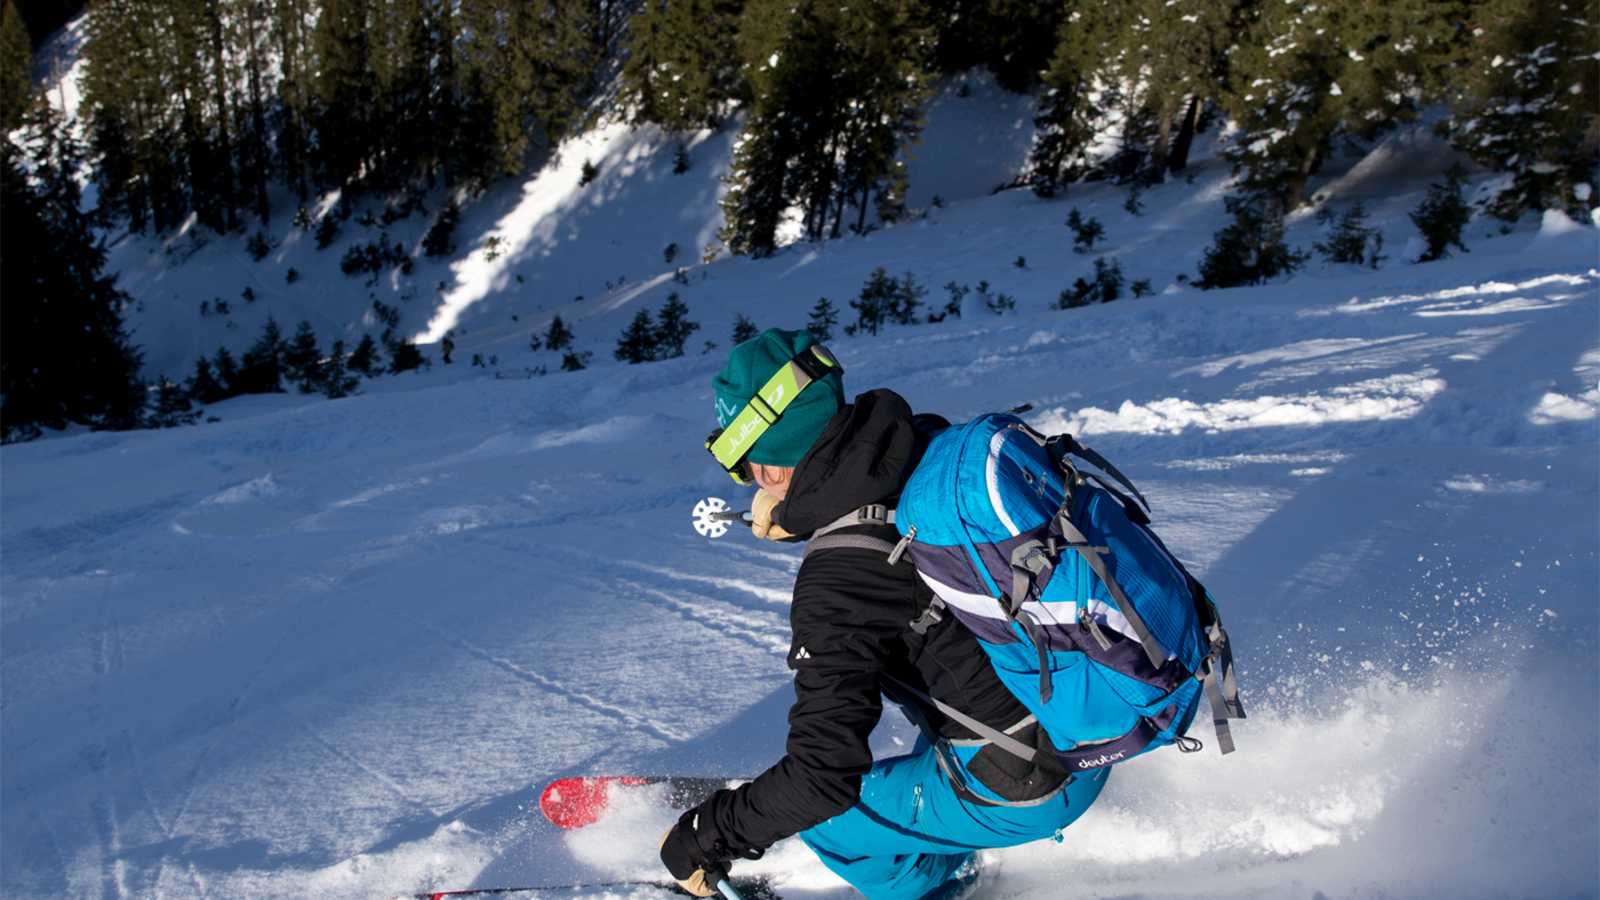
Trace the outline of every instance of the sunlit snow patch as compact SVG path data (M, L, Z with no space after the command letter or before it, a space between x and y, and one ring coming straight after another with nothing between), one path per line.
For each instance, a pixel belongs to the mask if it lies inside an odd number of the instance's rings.
M202 505L232 505L281 494L281 489L270 473L224 490L205 499Z
M1058 410L1046 414L1037 426L1047 433L1066 432L1084 435L1115 433L1176 434L1192 429L1215 432L1264 427L1307 426L1338 422L1406 419L1416 415L1430 398L1444 389L1445 383L1432 368L1416 372L1365 380L1319 393L1280 396L1270 395L1202 403L1171 397L1140 404L1128 399L1114 412L1090 406L1068 414Z

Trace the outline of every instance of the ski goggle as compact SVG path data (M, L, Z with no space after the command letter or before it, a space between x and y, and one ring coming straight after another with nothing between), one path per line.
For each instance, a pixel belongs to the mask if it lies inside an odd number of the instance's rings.
M727 474L739 485L749 485L754 481L747 459L750 450L793 402L805 388L832 372L842 373L842 368L825 347L813 344L777 370L744 407L727 425L712 432L705 442L706 448Z

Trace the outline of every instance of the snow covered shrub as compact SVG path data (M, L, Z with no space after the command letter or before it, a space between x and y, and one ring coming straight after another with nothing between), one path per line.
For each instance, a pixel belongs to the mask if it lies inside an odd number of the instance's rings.
M1461 232L1471 219L1472 211L1461 195L1465 172L1457 164L1447 172L1445 182L1431 184L1425 198L1409 216L1420 232L1428 246L1416 262L1433 261L1447 256L1452 245L1467 253L1467 249L1461 241Z
M1154 292L1150 279L1139 279L1132 282L1130 286L1130 290L1134 298L1139 298L1153 294Z
M1336 221L1331 208L1324 208L1318 215L1318 221L1325 225L1334 223L1326 241L1315 243L1313 248L1329 262L1363 265L1376 269L1386 258L1381 252L1383 245L1382 235L1377 229L1365 225L1365 207L1359 201L1345 211Z
M297 269L290 267L285 274L286 283L292 284L298 281L301 276Z
M732 344L736 345L754 338L760 333L759 327L750 319L741 313L736 316L730 339Z
M564 353L561 367L563 371L578 371L586 368L592 356L591 352L586 351L579 353L568 350Z
M667 244L663 251L663 257L665 265L671 265L677 256L679 251L679 245L675 242Z
M247 240L247 249L254 260L258 262L265 258L272 250L273 246L264 231L258 230Z
M926 320L930 323L942 322L947 318L961 318L962 303L967 294L971 291L970 287L952 280L944 285L947 295L947 301L944 307L938 313L929 313Z
M598 167L590 160L585 160L582 168L580 180L580 186L586 186L592 182L598 177L599 171Z
M1027 266L1026 256L1019 255L1014 261L1013 264L1016 268L1025 270Z
M1078 308L1095 303L1110 302L1119 298L1125 279L1119 263L1114 259L1108 263L1103 256L1094 261L1094 277L1092 281L1079 277L1070 288L1062 291L1056 302L1056 309ZM1140 282L1148 289L1148 281Z
M1015 309L1016 303L1015 298L1002 292L998 293L991 293L988 281L980 281L976 287L976 295L990 312L999 316Z
M353 276L359 273L364 273L374 277L387 266L395 266L400 268L402 272L409 273L411 261L403 246L397 242L390 245L385 234L380 234L378 239L373 243L351 245L341 257L340 268L345 274Z
M1200 265L1199 278L1195 283L1204 290L1259 284L1278 275L1292 273L1306 261L1306 254L1293 250L1284 243L1282 214L1272 202L1250 197L1228 197L1225 203L1234 220L1217 232Z
M676 175L684 174L691 169L691 165L690 160L686 146L680 142L676 147L674 153L674 162L672 173Z
M1065 224L1074 234L1074 251L1081 253L1086 253L1092 250L1094 244L1104 237L1104 229L1099 220L1092 217L1084 218L1077 208L1073 208L1070 212Z
M857 299L851 301L851 305L857 312L857 321L846 329L848 334L863 332L876 335L885 324L915 324L916 312L926 291L909 271L900 279L889 276L883 267L878 267L870 274Z

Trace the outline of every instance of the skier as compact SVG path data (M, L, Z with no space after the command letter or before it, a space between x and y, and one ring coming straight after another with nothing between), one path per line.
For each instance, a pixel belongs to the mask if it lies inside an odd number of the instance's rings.
M735 347L713 383L719 425L708 446L734 480L759 486L752 508L753 532L775 542L804 539L856 512L858 519L829 531L828 549L807 554L795 581L791 611L792 643L788 658L795 692L785 756L752 782L718 793L683 814L661 843L660 859L684 888L697 896L710 896L732 860L755 858L780 839L796 834L831 869L872 900L910 900L949 896L965 888L978 849L1012 846L1056 834L1079 817L1101 792L1109 766L1074 774L1022 760L918 699L918 694L942 701L1034 748L1050 749L1050 738L1000 680L972 633L955 621L926 616L933 594L904 558L893 563L874 546L841 546L837 536L871 537L876 547L900 539L892 525L858 512L892 508L933 433L949 423L934 415L914 415L904 399L890 390L871 390L846 404L840 368L807 333L771 329ZM874 762L867 739L881 716L883 695L900 704L925 732L910 754ZM756 417L739 415L754 404Z

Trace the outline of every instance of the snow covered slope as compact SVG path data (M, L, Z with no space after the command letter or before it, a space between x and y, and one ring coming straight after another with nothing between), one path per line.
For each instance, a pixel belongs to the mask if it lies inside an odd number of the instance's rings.
M607 829L561 836L534 820L532 788L554 775L595 770L753 774L779 754L788 697L786 605L798 554L735 535L710 544L687 527L697 497L739 494L704 458L714 355L524 380L476 378L454 366L348 399L244 398L219 407L222 423L168 431L74 436L1 449L0 892L9 897L374 897L431 887L656 874L653 847L671 812L639 809ZM1161 531L1222 599L1241 659L1248 710L1235 756L1160 754L1119 767L1099 805L1055 843L1005 850L995 896L1587 896L1596 893L1597 739L1593 700L1597 618L1600 314L1593 231L1505 237L1458 259L1391 271L1323 274L1283 286L1147 298L1063 313L1038 309L832 342L853 392L885 384L952 418L1028 400L1041 428L1073 428L1121 465L1153 499ZM852 249L835 246L737 266L809 299L822 289ZM846 897L792 841L761 863L790 898ZM901 251L954 271L959 223L906 229ZM885 754L909 741L910 728L894 719L878 735ZM1139 266L1175 266L1154 236ZM1034 236L993 226L994 240L1020 248Z

